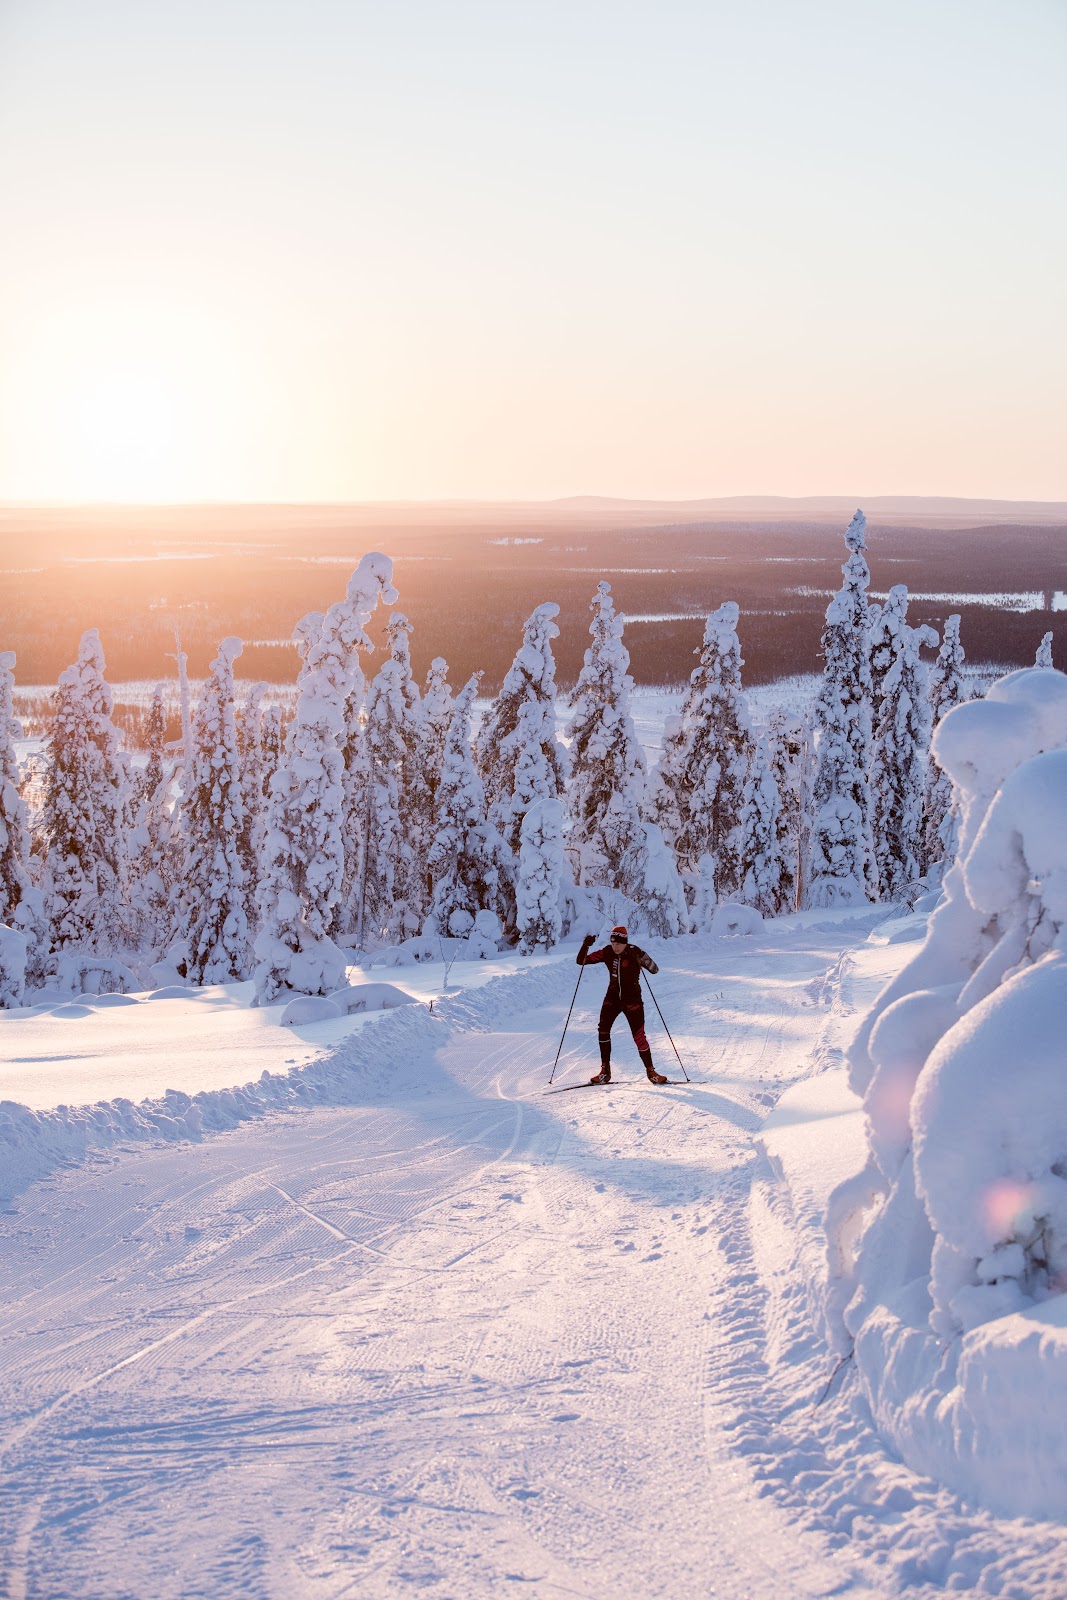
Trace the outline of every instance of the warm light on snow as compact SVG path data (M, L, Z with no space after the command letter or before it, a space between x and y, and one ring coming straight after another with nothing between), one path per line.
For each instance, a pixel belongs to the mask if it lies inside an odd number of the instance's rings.
M1026 1224L1034 1194L1033 1186L1006 1178L987 1187L982 1198L983 1218L991 1241L1009 1238Z

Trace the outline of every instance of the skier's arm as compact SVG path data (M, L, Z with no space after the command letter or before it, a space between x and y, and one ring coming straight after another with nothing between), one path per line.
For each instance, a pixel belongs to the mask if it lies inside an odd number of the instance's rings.
M639 960L641 967L653 974L657 974L659 970L658 966L648 953L640 950Z
M590 948L594 942L594 935L587 935L583 940L579 951L576 957L576 964L581 965L586 964L587 956Z

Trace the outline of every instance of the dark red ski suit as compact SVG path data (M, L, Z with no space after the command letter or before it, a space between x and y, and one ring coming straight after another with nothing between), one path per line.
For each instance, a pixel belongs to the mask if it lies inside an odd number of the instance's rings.
M651 1052L644 1029L643 993L640 984L640 972L642 968L654 974L660 970L652 958L638 946L628 943L621 952L615 952L610 945L597 950L589 950L583 945L576 958L577 964L584 965L603 963L608 967L609 981L599 1019L598 1040L603 1068L610 1068L611 1046L610 1034L613 1023L621 1013L625 1016L646 1071L652 1071Z

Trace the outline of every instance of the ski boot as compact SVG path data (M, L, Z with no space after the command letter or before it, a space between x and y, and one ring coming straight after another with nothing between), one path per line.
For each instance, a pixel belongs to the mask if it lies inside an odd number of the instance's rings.
M598 1074L592 1077L589 1081L591 1085L610 1084L611 1078L610 1067L604 1066Z
M659 1085L666 1084L669 1080L663 1075L657 1072L653 1064L650 1052L641 1052L641 1059L646 1071L647 1078L653 1084Z

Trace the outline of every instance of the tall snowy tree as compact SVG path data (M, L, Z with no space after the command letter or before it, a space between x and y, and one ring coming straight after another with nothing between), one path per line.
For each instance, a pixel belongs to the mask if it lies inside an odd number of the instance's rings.
M609 583L600 582L592 602L591 645L586 652L574 693L570 751L572 776L569 799L571 818L567 849L578 884L620 888L626 858L645 843L639 807L645 787L646 765L630 713L629 655L623 643L623 618L616 616Z
M441 779L437 800L437 824L428 862L433 889L431 911L433 925L441 933L467 930L480 910L496 911L501 900L513 894L511 862L507 848L488 818L485 794L470 742L470 722L481 674L475 673L457 696L444 750Z
M756 744L746 784L740 831L740 900L766 914L775 915L788 908L789 872L783 859L779 829L781 798L775 776L771 740L765 735Z
M565 776L565 752L557 740L555 710L555 666L551 642L558 637L558 604L546 603L537 607L524 625L523 640L500 691L483 722L476 745L476 753L485 788L490 820L513 855L517 855L523 815L534 801L558 799L563 791Z
M77 662L60 674L46 765L42 825L44 856L42 886L53 951L80 948L109 955L122 937L126 867L126 842L122 825L126 803L127 773L112 717L113 699L104 677L104 659L98 632L93 628L82 636Z
M523 816L516 876L516 920L520 951L525 954L549 950L559 943L562 924L559 905L565 867L563 840L564 812L562 803L551 798L532 802Z
M866 544L866 518L857 510L844 537L850 553L842 569L844 584L829 604L821 642L826 666L816 706L817 742L807 904L814 907L855 904L874 897L877 887L870 819L871 674L868 641L869 610L868 605L869 570L864 555Z
M885 681L896 660L899 629L905 623L908 604L907 585L900 584L892 587L882 605L868 605L868 651L870 663L870 698L872 733L881 715L882 701L885 691Z
M1035 666L1041 668L1050 668L1054 666L1052 649L1053 637L1052 630L1045 632L1035 654Z
M190 758L184 763L178 821L182 851L182 867L176 906L176 933L184 952L188 977L196 984L222 983L246 978L250 961L249 934L245 903L246 871L240 847L245 821L235 709L233 664L243 648L238 638L223 639L204 684L193 721Z
M408 643L410 625L400 613L391 616L388 633L391 652L375 678L367 697L365 735L368 769L367 826L360 881L361 901L356 925L376 939L397 940L419 931L425 898L421 855L429 847L423 836L426 812L425 791L419 759L421 712L419 692L411 676Z
M13 741L22 731L14 715L13 700L15 653L0 651L0 926L9 925L11 931L0 953L0 1009L22 1004L25 986L37 987L44 981L48 939L41 893L33 884L30 871L30 831L25 803L20 792L18 764Z
M365 554L349 582L345 599L332 606L323 618L313 614L295 632L303 656L295 714L289 730L284 758L272 780L264 870L260 892L260 930L254 947L260 962L255 972L257 1003L268 1003L288 991L325 995L343 984L346 958L330 936L345 875L345 849L342 837L345 762L343 752L346 710L363 682L359 654L371 648L365 630L378 602L395 603L391 561L382 554Z
M780 800L777 825L778 849L782 865L782 888L785 909L800 910L803 885L803 864L807 858L811 792L813 773L811 728L803 717L781 708L775 708L767 722L771 769Z
M927 752L930 738L929 707L919 650L921 645L937 646L939 637L928 627L911 628L906 621L908 597L906 587L900 584L891 590L880 619L883 642L880 648L889 652L890 664L880 676L881 689L874 732L870 785L873 801L871 822L880 898L891 900L901 895L921 874L923 863L922 809Z
M138 944L155 952L161 950L170 933L170 910L180 877L182 850L173 825L169 795L172 777L171 762L167 757L165 692L162 683L155 690L146 723L147 760L141 784L141 797L130 841L130 892L131 926Z
M420 848L419 855L423 884L422 905L428 905L432 887L428 864L428 859L436 829L438 797L443 769L444 750L454 710L453 692L447 680L448 666L444 658L437 657L430 663L421 697L421 715L418 763L422 774L424 814L420 826Z
M715 893L719 900L732 898L740 888L740 823L751 744L750 722L741 682L742 659L737 631L739 608L733 601L725 603L707 619L698 665L691 677L683 711L680 739L666 752L667 764L659 769L659 788L674 791L673 809L677 816L676 853L682 874L696 876L703 857L710 856Z
M929 872L933 869L939 879L943 864L954 855L953 836L953 789L951 781L931 753L928 760L923 806L924 824L923 870ZM965 655L960 638L960 616L956 614L946 618L941 645L929 678L930 723L934 730L947 712L968 697L963 671Z
M9 651L0 652L0 924L11 924L16 911L30 887L29 864L29 831L25 804L20 794L18 765L13 740L21 734L21 726L15 718L13 701L15 654Z

